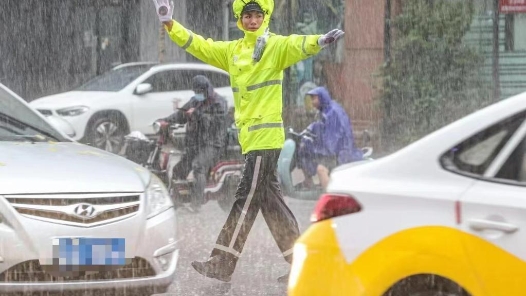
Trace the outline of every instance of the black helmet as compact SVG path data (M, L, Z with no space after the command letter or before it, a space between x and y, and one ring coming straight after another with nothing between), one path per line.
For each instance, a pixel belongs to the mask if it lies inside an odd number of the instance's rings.
M194 77L193 76L192 85L192 90L197 94L201 94L201 93L205 94L205 97L208 96L210 87L211 87L211 84L207 77L206 77L202 75L198 75Z

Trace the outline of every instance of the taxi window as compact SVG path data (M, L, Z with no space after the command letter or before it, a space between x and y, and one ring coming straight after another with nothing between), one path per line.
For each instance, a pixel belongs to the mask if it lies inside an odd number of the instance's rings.
M524 121L526 117L526 113L522 112L498 123L476 134L464 141L453 147L441 157L441 163L445 169L466 174L482 176L493 160L518 128Z
M496 179L501 179L507 181L526 183L526 137L521 142L515 149L503 165L495 176Z

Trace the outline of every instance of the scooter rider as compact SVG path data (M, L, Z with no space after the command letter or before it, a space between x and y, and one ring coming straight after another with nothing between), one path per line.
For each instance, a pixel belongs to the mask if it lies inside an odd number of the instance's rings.
M307 129L313 137L304 138L301 143L300 148L298 152L299 166L303 171L306 177L304 186L309 187L313 187L312 178L316 173L320 180L322 186L325 190L328 184L330 171L339 165L363 159L363 151L355 146L351 122L345 111L337 102L333 101L328 91L325 87L318 87L306 93L311 98L312 106L319 111L320 120L310 124Z
M277 162L285 140L282 116L282 90L283 70L296 63L319 53L323 47L339 39L344 33L340 30L333 30L325 35L301 35L281 36L268 32L269 24L274 7L274 0L234 0L232 4L234 16L238 19L237 26L245 34L240 40L218 42L204 38L187 29L172 19L174 7L165 0L154 0L160 21L164 23L170 37L175 43L200 60L229 72L234 96L236 126L239 130L239 140L245 159L245 166L241 182L235 195L236 200L208 261L204 262L192 262L192 266L202 275L229 282L251 228L260 209L286 261L292 263L292 247L300 233L296 219L284 201L277 176ZM288 275L277 280L283 281L288 280Z
M193 78L192 84L195 95L185 105L172 115L162 120L173 124L186 124L185 145L185 152L180 160L174 167L173 172L175 177L179 179L186 179L192 169L195 180L195 184L192 188L192 202L191 209L198 211L200 207L204 202L204 191L207 180L206 175L214 164L217 163L226 144L227 120L227 104L225 99L214 91L214 88L206 76L198 75Z

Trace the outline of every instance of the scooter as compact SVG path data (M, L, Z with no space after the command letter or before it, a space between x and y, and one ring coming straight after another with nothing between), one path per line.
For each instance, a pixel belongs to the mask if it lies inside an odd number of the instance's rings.
M192 199L191 192L195 182L194 178L179 180L173 176L173 168L181 159L184 154L184 133L177 131L185 125L170 125L163 121L156 121L153 125L154 132L158 137L157 141L151 140L139 132L133 132L125 138L125 143L121 155L143 166L159 177L166 185L176 207L187 207ZM204 190L205 202L216 200L223 211L229 212L235 200L235 194L242 175L244 160L236 140L237 131L234 127L230 127L227 132L228 137L227 144L218 164L213 167L207 175L207 185ZM191 177L194 172L190 172Z
M216 200L221 209L226 212L229 213L235 200L235 195L238 185L241 180L244 163L244 159L241 153L241 149L236 139L237 129L232 126L227 131L228 138L226 147L221 157L219 163L210 170L207 180L207 185L204 190L205 203L212 200ZM172 177L169 191L177 206L183 206L187 207L191 202L192 198L191 194L193 186L195 185L195 179L191 177L183 180Z
M183 125L174 125L170 126L165 122L154 122L153 127L157 140L151 139L140 132L135 131L125 136L123 147L119 154L124 157L146 168L162 180L164 184L168 187L170 182L171 177L169 167L173 167L180 159L180 155L179 151L184 147L181 137L177 137L176 131ZM175 149L167 150L168 145Z
M322 187L318 185L311 189L301 189L295 186L298 182L297 179L301 177L297 168L298 159L297 155L299 146L303 138L316 137L307 130L305 130L300 133L295 132L292 128L287 128L287 137L278 160L278 174L280 182L284 195L293 198L303 200L317 200L324 191ZM369 146L365 146L362 148L364 161L371 161L372 159L373 148ZM364 131L364 143L370 143L370 137L368 131Z

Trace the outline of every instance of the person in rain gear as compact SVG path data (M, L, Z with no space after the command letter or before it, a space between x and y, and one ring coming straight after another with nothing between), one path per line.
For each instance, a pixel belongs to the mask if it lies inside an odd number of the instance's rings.
M214 41L203 37L187 29L172 18L174 6L167 0L153 0L160 20L164 25L172 41L192 55L204 62L222 69L230 74L231 86L234 94L235 120L236 126L239 130L239 141L245 160L245 165L242 178L235 195L236 200L211 253L209 260L202 262L192 261L192 267L205 276L227 282L230 280L248 235L260 209L267 224L286 261L291 263L293 244L300 234L296 219L286 204L282 195L277 175L277 161L285 139L282 116L282 89L283 71L294 64L319 53L323 47L336 41L344 34L341 30L335 29L324 35L301 35L281 36L269 32L269 25L274 6L274 0L234 0L232 6L238 28L244 32L244 37L234 41ZM281 282L288 280L288 274L277 279Z
M192 79L193 90L195 94L182 108L168 117L161 120L174 124L186 124L185 145L185 153L182 158L174 167L173 172L175 177L179 179L186 179L192 169L195 180L195 185L193 186L191 210L198 211L200 207L204 202L204 191L207 180L206 176L212 166L216 164L226 144L227 134L227 103L225 99L214 91L214 87L206 76L198 75Z
M336 167L336 166L363 159L363 151L355 146L352 128L352 124L344 109L336 102L332 100L328 90L324 87L317 87L307 92L307 96L311 98L312 106L318 110L320 119L310 125L307 129L312 136L307 139L302 141L298 154L300 165L306 177L306 182L307 186L312 186L312 178L316 173L320 180L322 186L325 190L328 184L330 171Z

